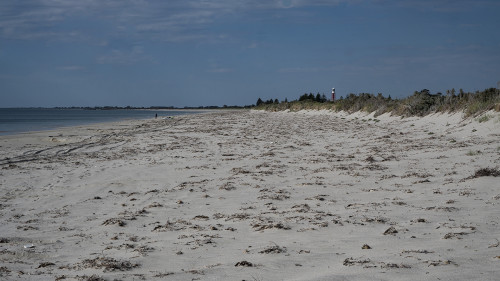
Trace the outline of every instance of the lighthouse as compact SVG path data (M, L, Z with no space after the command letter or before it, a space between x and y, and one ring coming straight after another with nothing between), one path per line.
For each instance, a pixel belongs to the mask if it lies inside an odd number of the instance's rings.
M332 88L331 99L332 102L335 101L335 88Z

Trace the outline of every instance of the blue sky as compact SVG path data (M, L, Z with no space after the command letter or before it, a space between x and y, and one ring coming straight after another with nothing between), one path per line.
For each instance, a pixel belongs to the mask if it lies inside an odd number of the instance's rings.
M500 1L494 0L330 0L149 0L3 0L0 5L0 107L27 107L127 105L136 106L170 105L174 106L241 105L254 104L258 98L295 99L307 92L328 94L334 86L338 95L365 92L404 97L425 88L434 93L453 88L474 91L496 86L500 78Z

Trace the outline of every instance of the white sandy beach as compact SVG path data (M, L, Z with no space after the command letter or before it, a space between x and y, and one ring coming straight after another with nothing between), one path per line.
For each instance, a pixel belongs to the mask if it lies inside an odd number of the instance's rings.
M489 121L479 122L478 118L463 119L461 114L440 114L408 118L313 111L296 112L219 111L202 114L179 116L175 118L102 124L0 137L0 280L500 280L500 177L486 176L474 177L477 170L485 168L500 169L500 112L488 112Z

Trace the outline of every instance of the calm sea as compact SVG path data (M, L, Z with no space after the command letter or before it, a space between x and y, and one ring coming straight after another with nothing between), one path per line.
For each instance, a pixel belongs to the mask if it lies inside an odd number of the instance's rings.
M95 123L118 121L132 119L145 119L154 118L157 113L159 118L169 116L190 114L199 113L199 111L183 111L177 110L173 111L163 110L128 110L124 109L108 110L61 109L31 108L0 108L0 135L6 135L32 131L50 130L61 127L83 125Z

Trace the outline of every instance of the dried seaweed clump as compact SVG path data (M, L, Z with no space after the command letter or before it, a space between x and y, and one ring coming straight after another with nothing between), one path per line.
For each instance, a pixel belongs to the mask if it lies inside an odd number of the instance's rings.
M500 175L500 170L495 168L482 168L478 170L475 173L472 177L475 178L487 176L499 177Z
M128 261L122 261L107 257L98 257L94 259L87 259L82 262L81 265L84 268L91 268L104 269L104 271L127 271L139 266L139 264L134 264Z
M85 276L77 277L79 281L105 281L107 280L101 277L96 275L89 276L83 275ZM58 280L66 279L63 275L63 278L61 279L55 279Z
M261 251L259 251L259 253L264 254L273 254L286 253L286 247L281 247L277 245L273 245Z
M237 262L235 265L235 267L254 267L254 264L250 262L244 260L244 261Z
M117 225L121 227L124 227L126 224L126 222L118 218L110 218L103 222L102 225Z

